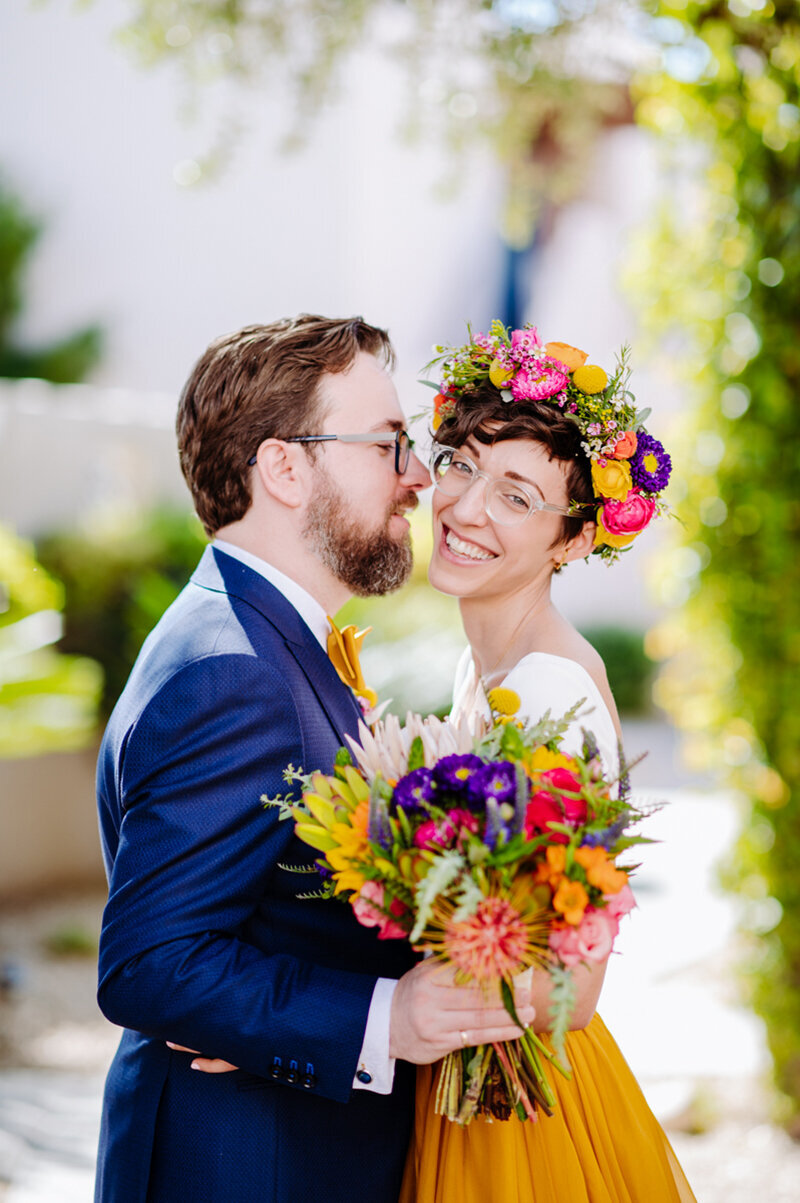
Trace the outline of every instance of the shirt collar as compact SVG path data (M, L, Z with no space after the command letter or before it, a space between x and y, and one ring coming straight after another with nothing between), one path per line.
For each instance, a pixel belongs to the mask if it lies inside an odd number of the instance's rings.
M320 603L299 584L274 566L254 554L224 540L214 539L212 546L243 563L264 578L278 590L295 609L323 648L327 650L327 641L331 628L327 615Z

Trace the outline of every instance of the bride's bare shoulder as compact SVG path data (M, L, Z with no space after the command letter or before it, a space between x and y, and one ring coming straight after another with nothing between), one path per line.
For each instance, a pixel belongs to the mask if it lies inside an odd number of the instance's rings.
M610 687L604 662L601 656L589 641L570 625L566 623L557 631L547 650L552 654L575 662L585 670L596 686L614 721L615 725L619 730L619 722L616 706Z

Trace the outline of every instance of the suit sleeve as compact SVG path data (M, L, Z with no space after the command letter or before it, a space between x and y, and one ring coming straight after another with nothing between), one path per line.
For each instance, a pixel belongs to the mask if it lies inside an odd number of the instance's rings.
M314 1065L317 1093L338 1101L348 1101L377 977L329 968L282 953L268 955L236 935L269 893L269 883L293 835L293 825L262 807L260 795L286 793L282 770L297 759L303 736L293 697L279 670L248 655L214 656L186 666L160 689L129 732L118 777L123 813L101 938L99 1004L111 1022L223 1058L254 1074L267 1077L275 1057Z

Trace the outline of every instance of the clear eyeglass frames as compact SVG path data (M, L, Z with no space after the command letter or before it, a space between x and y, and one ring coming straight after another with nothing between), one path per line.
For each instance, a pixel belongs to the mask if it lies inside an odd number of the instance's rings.
M479 469L475 463L459 449L434 445L430 462L430 472L434 486L447 497L456 498L463 496L479 480L485 480L484 508L489 518L501 525L511 526L521 524L534 512L545 511L567 516L571 512L567 507L550 504L537 497L524 483L505 477L493 477Z

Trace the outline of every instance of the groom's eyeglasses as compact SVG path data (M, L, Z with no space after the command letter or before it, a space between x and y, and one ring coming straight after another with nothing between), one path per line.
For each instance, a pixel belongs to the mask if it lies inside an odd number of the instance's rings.
M349 443L394 444L394 464L395 472L399 475L403 475L407 470L414 443L406 430L343 435L329 434L314 436L298 436L289 438L283 441L293 443L308 443L330 441L337 441ZM247 463L251 466L255 465L257 456L253 455Z

